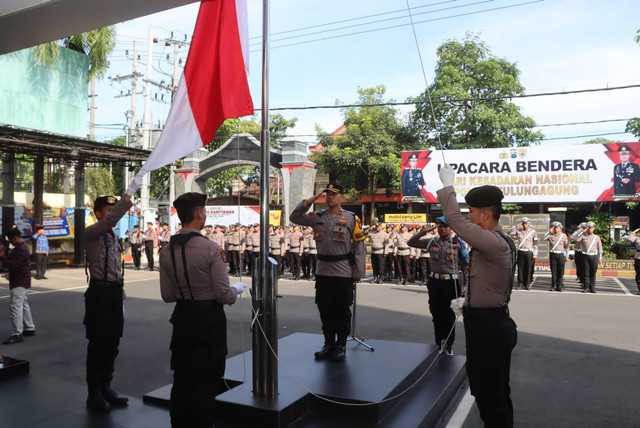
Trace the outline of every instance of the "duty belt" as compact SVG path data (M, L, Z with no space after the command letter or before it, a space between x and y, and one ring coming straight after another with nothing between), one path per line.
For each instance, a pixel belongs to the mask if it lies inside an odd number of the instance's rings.
M408 250L411 248L409 247L399 247L396 249L401 250Z
M552 253L558 254L562 254L565 252L563 251L549 251Z
M600 254L598 253L583 253L584 255L593 256L597 256Z
M518 251L529 252L533 252L533 249L518 249Z
M447 280L454 279L458 279L459 275L455 274L432 273L431 274L430 272L430 277L435 278L433 279Z
M348 254L334 255L318 254L318 260L325 261L337 261L346 260L350 259L351 255L350 253L346 253Z

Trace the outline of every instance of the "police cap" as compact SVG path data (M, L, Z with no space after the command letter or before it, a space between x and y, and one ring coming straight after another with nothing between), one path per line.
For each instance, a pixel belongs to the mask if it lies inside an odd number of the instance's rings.
M327 185L327 187L322 191L324 192L328 192L344 194L345 190L344 187L334 183L331 183Z
M521 220L522 223L529 223L532 221L527 217L522 217Z
M624 145L623 145L618 148L618 152L620 152L622 154L627 154L629 153L629 149L628 146Z
M551 223L551 227L557 227L561 228L563 227L561 223L557 221L555 221Z
M594 228L595 227L595 223L593 222L587 222L586 225L586 227Z
M107 205L114 206L118 201L118 199L114 196L101 196L97 198L96 199L94 203L94 211L98 211L102 209L103 207Z
M445 216L441 216L436 218L436 224L443 224L447 226L449 226L445 218Z
M483 186L475 187L469 191L465 197L465 200L468 205L475 208L482 208L501 204L504 195L499 187L488 185Z
M410 162L412 160L416 160L417 162L418 157L417 153L412 153L409 157Z

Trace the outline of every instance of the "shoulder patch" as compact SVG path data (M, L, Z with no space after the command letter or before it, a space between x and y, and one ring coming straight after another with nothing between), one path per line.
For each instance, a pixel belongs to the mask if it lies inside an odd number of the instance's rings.
M354 242L357 242L362 241L367 238L366 237L362 228L360 220L356 214L355 219L354 226L352 234L352 238Z
M217 248L216 248L220 253L222 260L225 263L227 263L226 253L223 248L222 246L217 246Z

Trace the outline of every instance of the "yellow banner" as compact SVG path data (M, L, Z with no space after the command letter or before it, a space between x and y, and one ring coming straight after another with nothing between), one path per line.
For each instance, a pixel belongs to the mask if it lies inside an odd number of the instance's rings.
M273 226L280 226L281 224L281 217L282 213L281 210L272 210L270 211L269 212L269 224Z
M414 214L385 214L385 223L426 223L427 217L425 213L416 213Z

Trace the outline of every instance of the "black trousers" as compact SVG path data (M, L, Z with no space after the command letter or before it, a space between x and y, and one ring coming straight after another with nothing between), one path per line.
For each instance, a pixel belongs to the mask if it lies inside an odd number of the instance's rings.
M153 249L154 251L153 241L145 241L145 253L147 260L148 267L151 271L154 267L154 262Z
M466 367L471 393L475 398L482 419L486 427L499 428L513 426L513 407L510 395L510 368L511 354L517 342L517 336L516 325L509 316L507 308L464 308L464 322L466 342Z
M43 253L35 253L36 278L41 278L45 276L47 264L47 254Z
M301 270L304 277L310 277L310 263L309 254L308 252L304 253L304 251L301 257Z
M598 268L598 264L599 258L597 255L589 255L583 254L583 269L584 289L591 291L595 291L596 273Z
M443 341L446 341L446 351L451 351L455 338L455 323L456 317L450 306L452 300L460 296L461 290L459 280L442 280L430 277L427 284L429 297L428 303L434 325L435 341L437 346L442 347Z
M529 289L530 287L532 271L532 267L534 262L533 253L529 251L523 251L519 250L517 253L518 279L518 286L522 288Z
M315 296L315 301L319 310L323 333L325 340L325 344L330 345L336 343L342 346L346 346L346 341L350 333L352 312L349 307L353 304L354 288L353 278L316 275Z
M176 303L171 319L173 330L171 342L171 367L174 373L174 379L170 397L170 413L172 428L211 427L213 423L215 396L223 390L223 379L227 351L226 342L226 319L222 306L215 301L183 300Z
M239 250L230 250L226 253L228 254L228 258L230 274L236 274L241 271L240 264Z
M636 274L635 278L639 293L640 293L640 258L635 258L634 261L634 266Z
M579 281L584 288L584 275L583 277L584 269L584 255L582 252L576 251L575 254L575 259L576 275Z
M141 264L141 253L140 248L141 250L141 244L131 244L131 252L135 268L139 268Z
M315 276L316 267L317 263L317 254L309 253L309 262L311 270L311 275L314 276Z
M410 256L408 255L398 255L397 258L398 256L399 265L402 278L404 278L409 279L410 273Z
M565 258L564 254L558 253L549 253L550 263L550 267L552 279L551 284L551 288L556 289L554 290L562 291L563 287L563 281L565 265Z
M420 257L419 260L419 269L422 277L422 281L425 282L427 281L429 273L429 258L425 257Z
M391 278L393 274L393 256L392 254L388 254L383 256L384 260L384 270L385 278Z
M301 258L299 253L299 249L296 248L289 251L289 262L291 270L292 275L295 277L299 276Z
M374 277L382 277L383 273L383 254L371 254L371 257L372 269Z
M90 391L96 388L101 388L109 384L113 377L115 359L119 353L119 344L123 331L124 320L123 311L123 282L105 282L92 279L85 295L85 314L83 322L85 326L88 343L86 363L86 380Z

